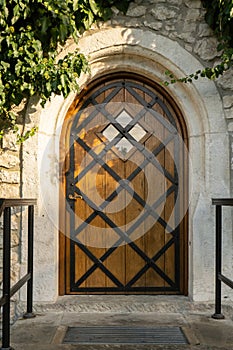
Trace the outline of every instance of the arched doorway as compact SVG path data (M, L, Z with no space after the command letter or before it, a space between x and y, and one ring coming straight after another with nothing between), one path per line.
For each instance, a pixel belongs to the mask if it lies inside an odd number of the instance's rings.
M188 234L187 217L184 213L187 203L187 195L188 169L185 148L187 144L187 132L180 110L163 88L138 75L126 73L115 73L92 82L77 98L68 111L61 138L61 211L62 231L60 235L60 294L104 293L125 294L187 294L187 240Z

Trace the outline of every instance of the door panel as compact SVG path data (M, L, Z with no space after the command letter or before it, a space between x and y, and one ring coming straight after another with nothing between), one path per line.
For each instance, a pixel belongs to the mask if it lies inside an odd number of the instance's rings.
M161 293L186 293L185 288L187 278L184 258L187 254L187 228L186 219L182 220L181 213L186 197L186 185L187 169L182 148L185 131L179 120L178 109L173 109L169 101L153 87L134 77L128 76L110 79L91 88L77 104L76 109L72 107L71 127L67 136L69 143L66 151L65 174L62 178L66 201L65 228L65 238L61 241L65 246L65 257L62 262L65 273L61 280L67 294L90 293Z

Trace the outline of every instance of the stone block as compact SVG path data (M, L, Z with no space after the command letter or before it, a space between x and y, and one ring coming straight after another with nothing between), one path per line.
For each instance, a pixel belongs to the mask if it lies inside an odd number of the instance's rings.
M209 26L207 23L200 23L198 29L197 35L200 37L208 37L213 36L213 31Z
M189 21L195 21L199 20L201 16L200 14L200 10L196 9L188 9L185 16L184 17L183 16L184 20Z
M8 171L4 169L2 170L0 170L0 182L5 183L14 184L18 184L20 181L20 175L19 171Z
M146 6L140 6L136 5L133 3L131 3L127 12L127 16L134 17L140 17L146 14L147 8Z
M217 84L220 87L225 90L230 89L228 90L233 90L233 69L228 69L223 75L223 76L218 79Z
M11 256L11 264L13 265L17 265L19 260L19 256L17 251L15 250L17 249L12 249Z
M172 33L174 38L178 38L183 40L188 43L194 43L195 41L195 37L192 35L189 34L191 33L183 32L180 33L174 32Z
M197 9L202 8L202 5L200 0L195 0L189 1L191 0L187 0L184 2L187 7L193 9Z
M2 142L2 145L3 149L14 151L17 151L19 149L19 145L16 143L17 139L17 135L11 131L8 132L8 133L4 135Z
M151 4L154 4L166 2L166 0L149 0L150 5Z
M128 27L135 27L133 28L140 27L142 25L141 21L138 21L138 18L134 17L129 17L131 18L127 18L127 20L123 20L124 24L123 22L123 26ZM119 21L118 24L119 26Z
M154 30L158 30L162 28L163 25L162 22L158 21L151 22L147 21L146 20L143 24L147 27L148 27Z
M183 4L183 0L169 0L169 4L175 5L179 5L179 6Z
M18 230L12 230L11 237L11 246L14 247L19 245L19 235Z
M228 125L228 130L229 132L233 132L233 122L230 122ZM232 170L233 168L233 158L232 160ZM232 148L233 148L233 147L232 146ZM233 151L232 150L232 152L233 152Z
M150 10L150 13L157 19L162 21L174 18L176 18L179 10L178 8L169 6L158 5Z
M217 39L213 37L207 40L205 39L198 41L194 47L194 51L201 59L206 60L206 61L211 60L218 56L220 56L220 52L217 51L217 43L218 45Z
M223 97L223 104L225 109L229 109L229 108L233 107L233 94L231 95L227 95Z
M226 109L225 111L225 115L227 119L233 119L233 108L229 108L231 109Z
M14 168L19 166L20 161L18 153L13 152L9 151L0 151L0 167L8 169Z
M19 185L17 184L12 184L0 183L0 187L1 197L4 198L18 198L19 196Z
M14 284L19 280L20 276L20 265L17 263L12 263L11 268L11 280L12 284Z

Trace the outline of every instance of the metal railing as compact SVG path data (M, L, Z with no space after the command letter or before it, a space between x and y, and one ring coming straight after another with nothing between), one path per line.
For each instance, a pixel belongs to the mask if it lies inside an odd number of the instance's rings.
M34 218L34 205L36 205L36 199L0 199L0 217L3 212L3 292L0 301L0 306L3 307L2 318L2 346L0 349L13 349L10 345L10 298L27 282L27 311L24 315L24 318L30 318L35 317L32 310L33 298L33 240ZM11 249L11 208L28 206L28 249L27 272L14 286L10 287Z
M223 199L212 199L212 204L216 206L216 252L215 279L215 312L212 316L212 318L217 319L224 319L224 315L221 312L221 284L222 282L231 288L233 288L233 281L231 280L227 277L222 274L222 206L233 206L233 198L225 199L227 198Z

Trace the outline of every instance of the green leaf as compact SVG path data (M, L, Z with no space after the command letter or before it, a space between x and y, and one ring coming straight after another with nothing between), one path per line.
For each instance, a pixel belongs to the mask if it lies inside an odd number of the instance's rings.
M90 7L94 14L97 15L99 13L100 9L95 0L89 0Z
M10 63L5 61L1 61L0 63L2 67L3 67L6 72L9 67L10 69Z
M61 75L60 79L62 87L65 88L66 84L66 75L65 74L61 74Z
M17 3L15 7L14 5L13 12L13 16L11 20L11 24L12 22L13 26L20 17L20 9L18 4Z
M51 82L50 81L46 83L46 88L48 93L50 94L52 90Z
M77 11L80 5L79 4L79 0L73 0L73 10L76 11Z
M68 32L67 30L67 26L65 26L62 22L59 27L59 36L61 40L61 42L64 42L66 40Z
M48 17L43 17L41 21L41 31L42 33L46 33L49 26L50 22Z
M29 130L24 133L23 135L19 135L18 133L17 138L17 143L19 144L25 141L29 138L35 135L35 134L38 130L38 128L39 127L35 126L33 127Z

